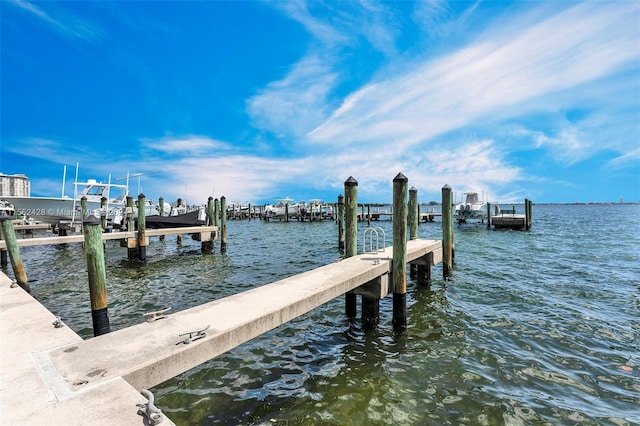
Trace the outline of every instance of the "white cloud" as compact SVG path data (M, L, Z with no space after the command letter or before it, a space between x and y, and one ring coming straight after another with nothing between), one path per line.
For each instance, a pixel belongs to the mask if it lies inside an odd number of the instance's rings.
M175 137L169 136L156 140L152 140L146 139L142 141L146 146L154 150L170 154L183 154L206 153L225 151L231 149L231 146L221 141L215 140L205 136L190 135Z
M519 111L528 102L541 96L573 88L583 83L596 80L614 71L633 64L639 57L637 38L637 5L630 2L611 7L606 4L580 4L516 34L501 34L499 39L482 40L452 54L435 60L430 59L406 68L406 72L367 85L350 96L345 103L348 107L338 110L308 135L311 140L321 144L343 143L368 145L376 141L394 142L405 148L444 133L490 117L495 120L508 118Z
M93 22L86 19L80 18L58 7L53 11L47 12L41 7L31 2L23 0L12 0L11 3L32 14L38 18L54 31L65 38L72 40L81 40L93 43L100 41L104 36L102 28ZM38 4L50 6L54 3L41 3Z
M317 56L311 55L306 57L294 66L289 74L281 80L270 83L267 87L248 100L247 109L252 118L252 124L259 128L265 129L284 137L299 136L308 131L310 126L315 126L326 116L325 111L328 93L336 83L337 75L326 64L332 60Z

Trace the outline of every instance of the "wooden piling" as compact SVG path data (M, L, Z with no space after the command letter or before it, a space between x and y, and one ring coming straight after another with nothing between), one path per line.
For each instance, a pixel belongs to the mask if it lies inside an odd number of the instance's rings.
M101 197L101 209L100 213L101 225L103 232L107 229L107 198L105 197Z
M442 189L442 230L443 236L442 240L443 250L443 278L448 279L452 276L453 264L453 226L452 191L450 185L445 185Z
M135 219L133 213L134 209L133 208L134 206L133 197L127 194L126 199L126 207L127 231L132 232L135 230ZM129 260L136 259L138 254L138 250L137 247L131 247L127 242L127 256Z
M183 240L183 236L180 234L179 233L176 237L176 241L178 245L181 245ZM176 209L178 209L182 206L183 200L180 198L178 198L176 204Z
M159 214L160 216L164 216L164 199L163 197L159 197ZM164 241L166 236L162 235L158 237L160 241Z
M2 237L5 241L10 260L16 281L22 288L28 292L30 292L30 290L24 265L22 261L12 221L10 217L2 217L0 220L0 228Z
M341 193L338 197L337 210L337 214L336 218L338 226L338 246L339 250L344 251L345 247L344 224L344 197Z
M357 195L358 183L351 175L344 183L344 191L345 231L345 258L351 257L357 255L357 236L358 208ZM356 294L352 292L345 293L345 313L348 318L355 318L357 307L357 298Z
M85 195L81 199L81 207L82 217L82 221L87 217L88 213L88 201Z
M226 199L223 195L220 200L221 222L220 226L221 244L221 253L226 253L227 238L226 221Z
M208 199L207 204L207 208L206 212L207 212L206 218L206 222L207 226L213 226L214 218L214 201L212 196L209 196Z
M419 212L418 196L417 192L417 188L411 187L409 190L408 217L409 237L410 241L411 240L418 238ZM418 266L414 264L410 264L410 276L413 280L416 278L418 270Z
M104 250L102 238L102 231L99 220L91 214L83 221L83 227L85 250L87 265L91 307L94 336L98 336L110 332L106 286L106 269L104 259Z
M532 222L532 204L531 200L527 199L525 199L525 228L526 230L530 230Z
M3 267L1 268L6 269L8 265L8 259L7 250L5 249L0 249L0 267Z
M206 218L206 222L207 226L213 226L214 204L213 197L209 195L208 199L206 213L207 211ZM213 248L213 238L210 238L206 241L201 241L201 249L203 253L208 253L212 252Z
M491 225L491 204L487 202L487 229L490 229Z
M214 200L214 209L213 222L213 226L217 226L219 225L220 211L220 202L217 198L215 199Z
M393 248L392 271L393 295L393 326L397 329L402 329L406 328L407 320L406 295L406 258L407 236L407 196L408 178L400 172L393 180Z
M148 240L146 236L146 227L145 204L145 195L141 193L138 196L138 211L137 234L138 238L137 242L138 246L138 257L140 261L145 262L146 260L146 249L148 244Z

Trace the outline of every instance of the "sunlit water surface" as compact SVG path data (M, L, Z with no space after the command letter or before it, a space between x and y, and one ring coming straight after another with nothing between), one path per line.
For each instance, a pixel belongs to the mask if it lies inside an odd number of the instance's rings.
M408 282L408 329L403 333L393 333L391 297L381 300L379 326L364 332L359 320L347 321L342 296L289 323L152 389L163 412L179 425L233 424L376 425L521 425L537 424L628 425L640 423L640 205L560 205L534 207L534 224L530 232L487 230L484 225L455 225L455 276L443 282L441 266L433 267L430 289ZM229 221L227 253L221 255L218 244L212 254L202 255L199 243L187 237L178 245L175 236L150 242L146 264L126 260L126 250L111 240L106 250L109 314L112 331L145 321L142 313L171 306L173 313L339 260L336 223L261 222L253 221ZM81 244L21 249L34 296L84 338L92 338L86 267ZM441 238L441 222L419 224L420 238ZM387 246L391 243L391 221L374 223L387 231ZM367 225L361 223L359 236Z

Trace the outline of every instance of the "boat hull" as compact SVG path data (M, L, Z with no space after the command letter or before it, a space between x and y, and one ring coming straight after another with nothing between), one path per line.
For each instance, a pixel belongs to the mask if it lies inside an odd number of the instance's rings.
M2 199L13 205L15 210L16 217L21 217L30 218L47 223L56 224L61 221L78 220L81 218L81 204L79 200L75 201L71 198L26 197L3 197ZM87 201L87 207L89 214L100 208L100 202ZM121 208L113 205L109 207L108 217L112 217L116 208Z

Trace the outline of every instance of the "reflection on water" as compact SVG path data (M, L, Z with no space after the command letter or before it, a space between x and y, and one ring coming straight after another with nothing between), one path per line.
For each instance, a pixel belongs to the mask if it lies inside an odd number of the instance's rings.
M349 321L344 317L344 298L336 299L311 312L153 389L159 407L178 424L303 424L307 425L526 424L640 424L640 317L640 206L535 206L532 231L487 231L483 225L455 226L456 256L453 280L442 282L440 266L433 267L430 289L408 282L408 329L396 335L391 325L391 297L381 300L379 326L364 332L359 320ZM173 313L333 262L339 258L336 226L332 223L230 222L227 253L202 255L198 243L186 238L180 246L172 236L149 245L146 264L126 260L126 250L111 241L106 246L109 310L113 330L144 321L142 313L171 306ZM22 252L34 296L86 339L92 336L86 273L81 245L23 248ZM440 222L420 224L420 238L440 238ZM391 222L376 222L386 230L388 245L391 240Z

